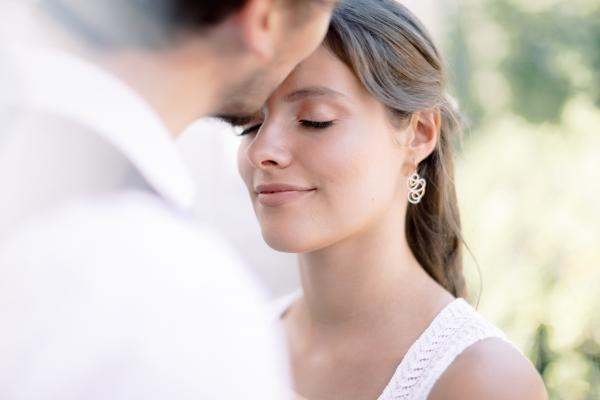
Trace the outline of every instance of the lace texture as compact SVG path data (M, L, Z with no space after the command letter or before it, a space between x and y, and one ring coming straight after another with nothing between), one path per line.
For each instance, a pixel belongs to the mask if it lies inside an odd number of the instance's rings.
M426 400L434 384L454 360L459 355L470 346L480 340L491 338L499 338L506 341L504 333L481 317L464 299L456 299L442 310L423 333L413 344L409 349L392 378L378 400Z

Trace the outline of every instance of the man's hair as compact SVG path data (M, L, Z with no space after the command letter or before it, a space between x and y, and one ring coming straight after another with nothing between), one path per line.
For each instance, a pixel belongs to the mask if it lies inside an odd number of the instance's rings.
M108 48L128 46L161 47L170 44L178 33L189 31L201 31L216 25L233 13L243 7L247 0L41 0L42 7L66 27L88 41L91 45ZM293 3L307 2L309 0L281 0Z

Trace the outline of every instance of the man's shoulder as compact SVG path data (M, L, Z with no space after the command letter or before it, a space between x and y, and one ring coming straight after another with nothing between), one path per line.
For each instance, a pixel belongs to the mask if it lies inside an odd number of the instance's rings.
M68 204L22 227L0 246L0 311L6 327L0 333L3 361L1 368L23 358L19 351L42 342L45 347L37 352L36 368L50 376L80 376L81 369L98 374L108 361L115 370L104 375L119 380L127 376L127 387L134 388L142 399L154 391L168 389L177 397L211 398L225 390L239 397L246 391L257 394L255 398L276 398L282 387L276 378L284 378L264 305L262 291L221 239L208 229L197 225L160 198L147 193L132 192ZM231 378L238 383L235 388L225 387ZM69 359L70 363L57 367L57 360Z
M434 387L429 398L433 400L440 399L477 399L481 398L503 400L519 400L546 400L547 396L543 381L531 363L511 344L499 338L491 338L477 342L465 350L450 366L440 378Z
M44 297L57 304L68 304L77 301L92 310L116 307L112 320L122 315L151 310L156 319L164 318L169 319L174 311L187 316L181 319L195 328L226 325L234 328L233 315L242 316L249 321L268 321L265 305L266 294L262 286L224 241L210 229L198 225L157 196L142 192L131 192L73 202L20 227L11 237L0 244L0 274L5 284L14 287L3 296L14 297L15 301L47 308ZM96 304L84 293L96 293L102 304ZM146 320L141 313L135 320ZM36 292L35 299L27 292Z
M14 231L9 239L5 241L0 249L1 257L6 257L10 254L21 262L35 264L43 258L45 264L56 264L60 269L72 268L74 274L81 274L85 271L99 271L103 273L137 274L141 282L151 276L162 277L165 283L185 276L187 280L210 284L206 289L211 292L215 282L244 291L249 286L258 286L228 244L209 228L195 222L192 218L158 196L145 191L128 191L104 196L83 197L66 203L42 216L30 220Z

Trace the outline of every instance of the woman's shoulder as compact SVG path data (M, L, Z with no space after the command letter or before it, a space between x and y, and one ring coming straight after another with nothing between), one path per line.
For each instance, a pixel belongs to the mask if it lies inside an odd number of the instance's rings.
M531 364L501 330L487 320L463 299L458 298L447 305L411 347L399 367L390 384L388 392L397 395L406 393L407 398L426 398L434 400L442 399L446 400L459 399L464 400L485 398L502 400L515 399L541 400L546 399L545 392L539 376Z
M529 360L524 357L513 345L501 338L492 337L477 342L465 349L444 372L434 386L428 400L436 400L441 399L448 400L457 399L466 400L473 399L504 400L547 400L546 390L541 378Z

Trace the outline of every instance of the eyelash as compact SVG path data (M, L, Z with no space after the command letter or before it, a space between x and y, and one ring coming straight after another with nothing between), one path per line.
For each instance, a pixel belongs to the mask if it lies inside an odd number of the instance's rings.
M325 129L330 127L334 125L335 121L317 121L301 120L300 123L303 127L313 129Z
M263 124L258 124L253 126L252 126L243 130L243 131L238 134L238 136L245 136L253 132L259 130L262 125Z
M302 127L309 129L326 129L334 125L336 121L319 121L301 120L299 122ZM239 133L239 136L245 136L259 130L262 124L257 124L246 129Z

